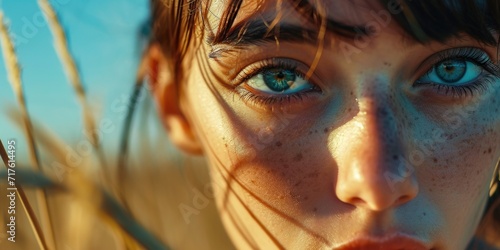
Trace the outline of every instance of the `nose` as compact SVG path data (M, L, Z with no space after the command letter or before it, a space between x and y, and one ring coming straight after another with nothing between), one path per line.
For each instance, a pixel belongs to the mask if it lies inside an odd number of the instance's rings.
M378 99L366 97L358 100L359 113L348 122L341 127L336 139L342 142L333 153L337 156L338 173L335 191L338 198L345 203L375 211L383 211L403 204L413 199L418 194L418 186L413 167L404 158L402 140L399 136L396 115L385 99Z

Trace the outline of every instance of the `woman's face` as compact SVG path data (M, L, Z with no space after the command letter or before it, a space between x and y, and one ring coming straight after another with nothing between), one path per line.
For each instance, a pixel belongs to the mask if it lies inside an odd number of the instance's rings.
M244 39L210 46L203 42L199 48L193 49L186 81L178 84L182 85L181 107L198 139L210 164L217 205L228 233L238 248L332 249L340 246L374 248L380 243L387 244L379 249L421 249L412 245L416 240L429 249L464 249L472 238L484 210L495 166L500 156L500 80L494 73L499 73L497 48L476 42L464 34L443 44L436 42L424 45L416 42L399 27L392 14L402 11L395 6L379 6L367 1L346 1L327 1L324 10L328 18L352 26L367 27L371 32L370 36L360 33L353 38L345 38L311 24L284 1L281 7L280 32L275 39L257 40L263 27L271 25L277 14L276 1L264 1L256 14L257 2L246 1L236 19L235 26L244 21L255 20ZM210 15L212 27L217 27L223 8L215 2ZM311 33L311 39L302 38L304 33ZM324 34L324 39L316 39L317 33Z

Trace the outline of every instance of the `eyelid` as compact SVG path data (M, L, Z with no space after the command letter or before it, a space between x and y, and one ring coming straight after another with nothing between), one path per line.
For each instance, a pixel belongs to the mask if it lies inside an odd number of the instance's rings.
M304 77L309 67L304 63L297 60L292 59L283 57L275 57L273 58L268 58L251 64L243 68L236 76L231 82L231 85L235 86L243 84L251 78L262 72L267 69L280 68L291 70L295 72L298 76L306 78ZM313 76L306 80L315 86L314 80L310 80L315 77L313 73Z

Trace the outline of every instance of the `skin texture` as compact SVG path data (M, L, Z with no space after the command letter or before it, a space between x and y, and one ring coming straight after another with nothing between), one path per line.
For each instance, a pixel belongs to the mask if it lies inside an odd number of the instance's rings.
M284 58L298 62L297 71L308 72L318 52L318 44L294 42L270 42L251 45L241 49L222 47L214 48L204 43L192 48L185 62L186 78L176 83L158 47L153 46L150 53L154 93L162 117L173 142L186 152L205 155L209 162L217 205L227 231L238 249L331 249L362 236L381 238L398 233L408 235L425 243L426 247L437 249L466 249L482 216L495 166L500 157L500 102L495 97L500 94L500 80L493 76L484 89L465 96L452 96L429 86L414 85L436 62L436 53L459 47L476 47L498 64L497 48L480 44L463 35L444 44L435 42L425 45L414 42L393 20L374 35L360 42L326 32L323 49L309 81L321 89L283 102L257 103L241 95L243 86L247 90L252 88L234 80L247 66L269 58ZM347 1L329 1L326 11L344 24L363 26L375 20L369 11L381 11L385 7L365 4L352 5ZM276 5L274 1L245 3L236 19L236 23L252 18L274 18ZM280 22L314 28L284 3ZM214 4L212 24L215 28L222 9ZM211 59L208 55L216 48L223 48L227 51Z

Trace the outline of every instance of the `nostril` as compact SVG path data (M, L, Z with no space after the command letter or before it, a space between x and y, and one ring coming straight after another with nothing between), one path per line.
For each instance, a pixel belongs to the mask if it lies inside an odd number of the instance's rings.
M411 199L412 198L408 195L404 195L400 197L396 200L395 205L400 205L405 203Z
M356 197L350 199L350 203L356 205L361 205L365 203L365 201L360 198Z

